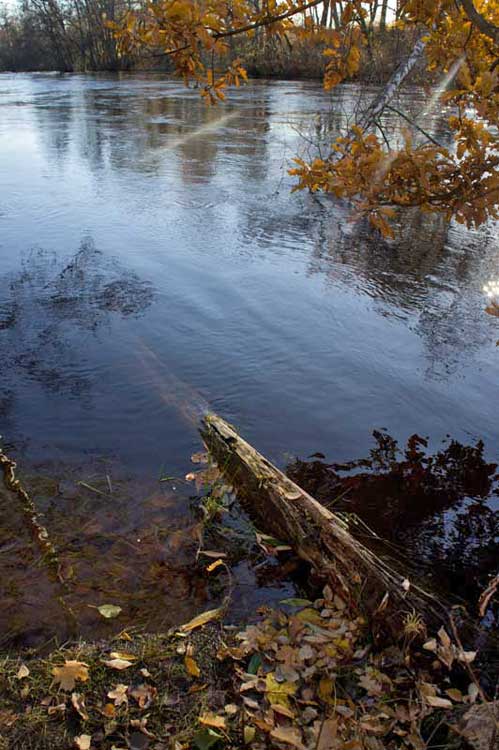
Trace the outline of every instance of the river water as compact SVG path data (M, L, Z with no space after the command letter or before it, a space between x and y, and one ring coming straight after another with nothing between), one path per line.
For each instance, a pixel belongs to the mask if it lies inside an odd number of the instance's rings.
M207 109L196 91L156 75L2 75L0 82L0 434L20 465L37 469L55 461L73 468L110 456L133 477L183 476L199 443L195 419L209 407L237 425L245 437L278 464L319 451L337 462L364 455L372 446L372 430L383 428L403 443L413 432L427 436L436 448L447 435L466 443L483 438L488 458L497 458L499 383L499 321L485 313L484 284L499 277L498 227L491 224L474 231L415 213L401 217L395 242L384 242L351 215L350 208L290 191L294 180L286 174L293 156L308 152L310 138L323 137L324 120L335 126L353 112L362 93L358 86L343 86L331 98L316 83L259 81L231 93L227 105ZM116 513L101 495L88 507L74 499L59 512L81 527L108 513L114 531L134 535L152 507L158 524L163 513L133 492ZM419 89L409 89L397 106L421 117L426 128L445 139L440 119L426 109L428 96ZM384 122L389 136L399 138L401 124L393 115ZM57 507L51 507L56 535Z

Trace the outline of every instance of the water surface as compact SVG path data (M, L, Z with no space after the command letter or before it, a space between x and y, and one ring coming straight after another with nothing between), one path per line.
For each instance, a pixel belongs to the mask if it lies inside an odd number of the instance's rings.
M484 313L483 284L499 276L499 241L495 224L473 231L420 214L403 215L395 242L386 243L351 216L350 208L301 194L290 194L289 160L309 147L303 135L323 136L318 111L336 125L355 108L361 92L356 86L344 86L330 99L316 83L259 81L234 92L226 105L207 109L196 91L156 75L108 76L0 75L0 433L20 463L33 469L55 461L71 467L113 456L134 477L182 476L189 468L189 455L200 447L195 420L205 404L236 424L250 441L281 466L294 454L304 457L318 450L337 462L364 455L372 445L372 429L385 428L402 443L414 432L427 436L435 447L448 435L465 443L483 438L488 455L495 457L499 432L498 321ZM115 532L133 534L150 520L148 493L135 493L111 524ZM411 88L397 105L411 112L425 111L425 94ZM423 115L425 126L443 138L442 123L430 113ZM400 136L399 123L391 118L384 123L390 135ZM103 498L86 515L108 513ZM77 503L72 512L81 520L84 507ZM165 524L173 512L164 507ZM162 521L155 505L155 524Z

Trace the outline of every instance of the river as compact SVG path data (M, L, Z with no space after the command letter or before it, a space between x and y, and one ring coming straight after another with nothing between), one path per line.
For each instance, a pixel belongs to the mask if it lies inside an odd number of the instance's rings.
M290 191L294 180L286 173L294 155L307 153L309 137L322 131L317 112L334 124L351 115L362 92L356 85L343 86L331 96L312 82L258 81L232 92L226 105L206 108L197 91L157 75L103 75L0 74L0 429L5 445L22 466L38 471L59 463L74 473L98 460L114 460L133 477L183 476L190 468L189 456L200 448L195 419L209 407L235 424L246 438L282 467L293 456L305 457L318 450L337 462L365 455L373 445L372 430L384 428L403 444L412 433L428 436L435 449L449 435L467 444L482 438L488 458L497 458L499 385L499 321L485 313L484 284L499 278L499 244L496 224L472 230L413 213L400 218L396 241L385 242L353 217L350 207ZM172 509L149 504L154 491L145 498L133 491L120 500L119 512L100 497L88 504L47 502L43 507L61 545L64 536L55 519L60 513L78 529L111 513L113 532L137 537L138 529L171 517ZM426 108L428 96L420 89L408 89L397 106L421 115L426 128L439 135L443 122ZM41 601L35 592L20 621L10 615L6 626L20 633ZM389 134L400 135L400 123L393 114L384 122ZM13 593L9 605L18 617L19 593ZM191 596L181 587L172 598ZM202 608L202 594L190 609Z

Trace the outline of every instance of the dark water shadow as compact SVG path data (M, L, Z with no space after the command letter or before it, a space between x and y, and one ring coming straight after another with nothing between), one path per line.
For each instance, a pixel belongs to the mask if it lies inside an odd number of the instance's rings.
M403 448L385 431L374 431L375 446L367 457L342 464L327 464L319 456L307 461L297 459L287 467L289 476L319 500L336 512L354 514L352 532L419 578L423 578L437 591L467 606L472 615L477 616L479 596L496 572L499 543L499 475L496 464L485 459L483 442L479 441L474 445L464 445L451 438L438 452L430 453L426 439L414 434ZM488 624L499 622L499 604L491 604L487 617Z

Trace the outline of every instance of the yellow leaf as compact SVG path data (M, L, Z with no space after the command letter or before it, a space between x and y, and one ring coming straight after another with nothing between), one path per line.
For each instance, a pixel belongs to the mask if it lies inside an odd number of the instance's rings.
M222 559L218 559L206 567L207 572L211 572L221 565L224 565Z
M333 680L329 678L322 678L319 683L319 685L317 693L320 699L326 703L332 704L334 702L332 697L333 691Z
M199 722L203 725L220 729L225 729L226 725L225 718L210 712L206 712L199 716Z
M113 659L121 659L129 661L132 661L137 660L137 656L131 653L126 652L114 651L110 653L110 657Z
M266 676L266 686L265 690L267 699L270 704L274 704L281 705L290 710L289 697L296 692L296 685L291 682L278 682L275 678L274 673L268 673Z
M187 672L192 676L199 677L201 673L198 665L194 658L190 656L186 656L184 660L184 664Z
M254 740L256 732L255 728L251 726L247 725L244 726L243 735L244 743L246 744L250 744Z
M69 660L62 666L53 668L52 671L55 683L59 683L61 689L66 690L73 690L76 681L86 682L89 678L88 665L82 662Z
M306 608L296 613L296 618L304 622L311 623L320 626L324 624L319 612L317 610L310 608Z
M202 626L211 621L220 617L222 613L222 608L217 608L217 609L205 611L205 612L197 616L187 623L183 625L179 628L179 632L184 633L189 632L197 628Z

